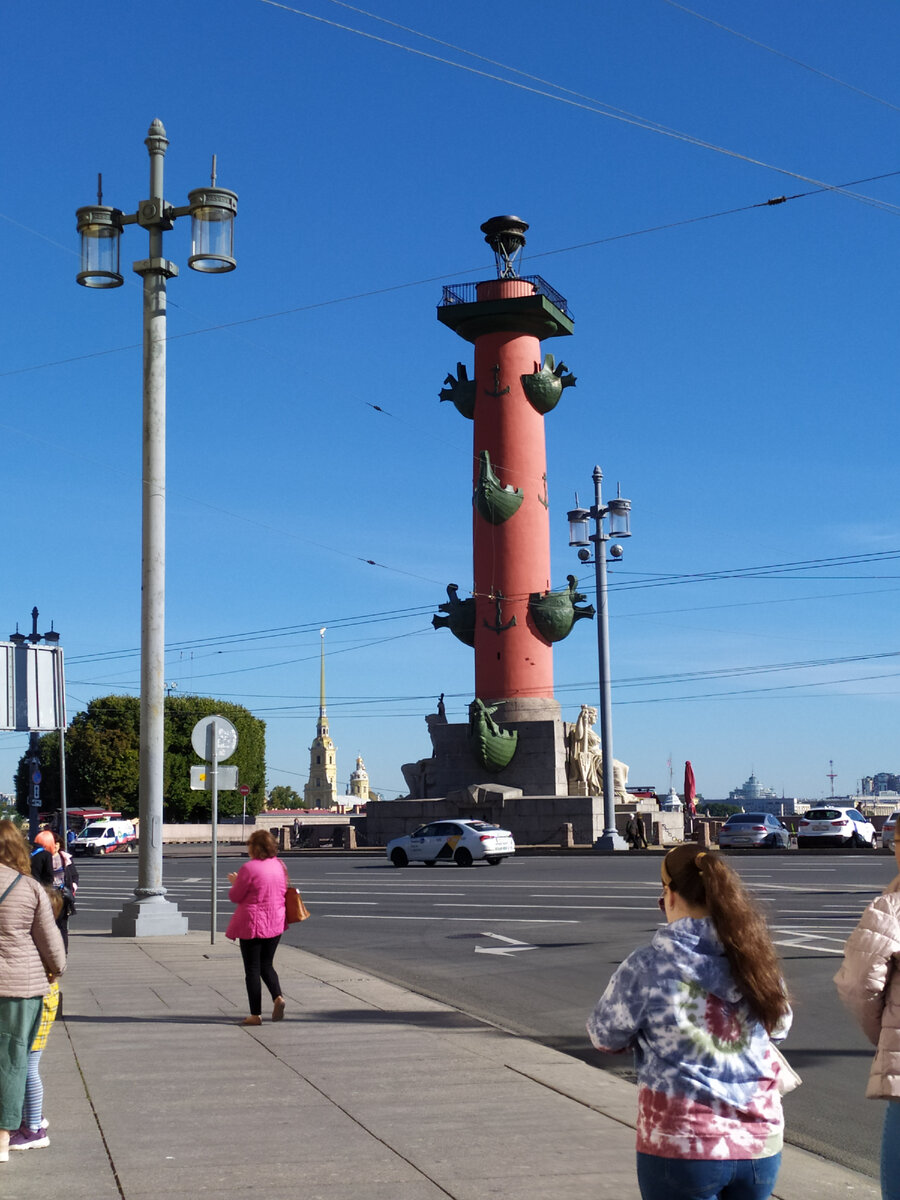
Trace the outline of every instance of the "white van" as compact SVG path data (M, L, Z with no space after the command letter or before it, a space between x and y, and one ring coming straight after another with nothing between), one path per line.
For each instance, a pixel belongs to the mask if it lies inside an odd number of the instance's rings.
M133 823L126 820L107 819L100 821L94 821L86 825L69 847L73 854L107 854L119 849L130 852L136 847L136 836Z

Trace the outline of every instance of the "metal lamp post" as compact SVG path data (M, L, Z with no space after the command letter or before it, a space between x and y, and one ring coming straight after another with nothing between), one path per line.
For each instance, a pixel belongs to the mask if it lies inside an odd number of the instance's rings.
M592 543L596 580L600 707L599 711L602 758L602 783L604 814L604 831L594 844L595 850L627 850L627 844L616 831L611 699L606 543L611 539L630 537L630 501L619 496L603 505L601 492L602 470L596 465L592 474L594 486L594 504L589 510L577 508L568 513L570 532L569 545L580 547L578 557L583 564L591 562L591 552L586 547ZM609 549L615 560L622 558L623 548L615 543ZM594 532L589 534L589 519L594 521Z
M150 158L150 194L131 215L103 205L100 187L97 205L77 209L77 226L81 239L81 269L76 278L82 286L105 289L121 286L124 280L119 270L119 239L123 226L136 223L149 231L149 257L134 263L133 270L143 278L143 412L141 657L139 832L139 876L134 901L127 902L111 924L114 936L164 935L187 932L187 920L166 897L162 881L162 835L164 747L165 471L166 326L166 280L178 275L178 267L163 257L163 235L178 217L191 215L192 249L187 265L206 274L233 271L233 226L237 205L237 194L215 186L215 156L210 187L191 190L187 207L172 207L164 200L163 169L168 140L161 120L153 120L145 140Z

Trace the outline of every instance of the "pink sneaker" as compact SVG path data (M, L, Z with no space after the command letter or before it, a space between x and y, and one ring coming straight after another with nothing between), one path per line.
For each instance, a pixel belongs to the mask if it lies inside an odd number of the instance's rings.
M24 1150L49 1146L50 1140L45 1129L32 1130L28 1126L24 1126L10 1134L9 1149L13 1151Z

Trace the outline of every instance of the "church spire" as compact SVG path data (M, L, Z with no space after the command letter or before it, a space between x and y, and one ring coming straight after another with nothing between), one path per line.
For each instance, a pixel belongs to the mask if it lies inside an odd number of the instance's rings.
M317 736L321 737L328 734L328 725L326 712L325 685L325 673L324 650L326 627L320 629L321 648L320 663L320 694L319 717L317 725Z
M310 749L310 769L309 780L304 789L304 806L316 808L333 808L337 798L337 787L336 748L330 736L326 712L325 693L325 672L324 655L325 627L320 632L321 643L320 658L320 701L316 732L316 737Z

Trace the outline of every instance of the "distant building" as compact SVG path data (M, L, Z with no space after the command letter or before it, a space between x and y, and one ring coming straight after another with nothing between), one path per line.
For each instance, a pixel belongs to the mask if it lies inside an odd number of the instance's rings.
M861 794L868 796L875 796L884 792L900 792L900 775L884 772L880 772L872 776L863 778L861 782Z
M358 756L356 762L356 768L351 775L349 794L356 802L365 804L370 797L369 778L362 757Z
M755 775L751 774L747 781L739 787L732 790L729 794L729 802L742 805L746 809L757 809L761 811L771 811L763 806L762 802L766 800L778 800L777 793L772 789L763 787Z

